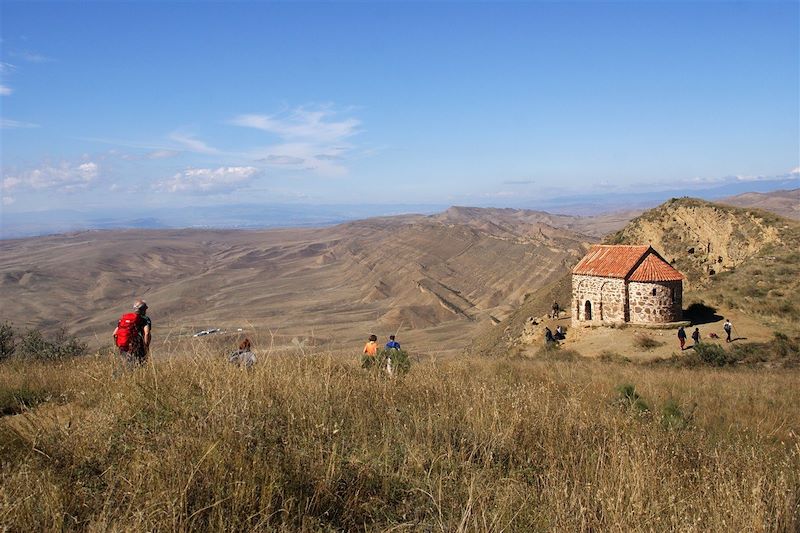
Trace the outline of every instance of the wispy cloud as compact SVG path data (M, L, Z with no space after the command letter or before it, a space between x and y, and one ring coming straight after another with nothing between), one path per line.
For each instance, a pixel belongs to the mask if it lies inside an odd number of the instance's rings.
M15 198L12 196L3 194L2 199L2 205L8 206L13 204L14 202L15 204Z
M252 161L266 165L297 170L309 170L321 175L332 176L345 175L348 169L345 164L347 154L354 148L348 140L360 132L361 121L352 117L342 117L329 106L302 106L285 113L268 115L260 114L243 114L235 117L228 122L237 126L251 128L269 133L277 137L279 142L252 150L248 154Z
M169 138L173 141L180 144L184 148L189 151L206 154L219 154L220 151L210 146L206 143L198 139L193 135L178 131L177 131L170 134Z
M182 152L181 151L166 149L158 149L142 154L135 154L119 151L121 150L114 149L107 151L107 155L113 157L122 159L128 161L159 160L171 158L179 156Z
M171 157L176 157L182 153L180 151L174 150L161 149L159 150L155 150L148 153L143 156L147 159L155 160L173 158Z
M20 121L4 118L0 118L0 128L3 129L29 128L36 128L40 126L38 124Z
M2 183L2 191L25 190L53 190L65 193L75 192L86 188L94 182L99 176L99 167L95 162L89 161L77 163L64 162L57 164L46 163L38 168L14 175L4 176Z
M45 63L53 61L53 59L49 57L39 53L28 50L16 50L9 52L9 56L33 63Z
M257 168L248 166L230 166L232 167L206 168L189 168L155 184L155 188L160 191L175 193L200 194L222 194L231 192L244 186L260 172Z
M8 86L1 84L0 85L0 95L4 96L8 96L12 94L13 93L13 89Z
M240 115L232 119L229 123L240 126L253 128L272 133L286 140L298 140L322 142L338 142L357 133L361 122L354 118L335 119L335 113L329 109L319 109L313 110L306 107L299 107L285 115L271 115L249 114Z
M529 185L537 183L533 180L507 180L502 183L505 185Z
M1 62L0 60L0 74L7 74L16 70L16 66L10 63L6 62Z

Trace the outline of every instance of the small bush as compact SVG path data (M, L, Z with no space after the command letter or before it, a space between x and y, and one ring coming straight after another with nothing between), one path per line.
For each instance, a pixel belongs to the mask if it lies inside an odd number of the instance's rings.
M713 366L725 366L736 362L737 358L728 353L724 348L716 344L710 343L700 343L694 345L695 354L702 363Z
M624 384L617 387L617 391L618 395L615 403L626 410L641 413L649 411L649 407L647 404L636 391L634 384Z
M599 359L604 362L610 362L623 363L627 364L632 362L631 359L618 353L611 350L603 350L599 355Z
M85 354L87 350L87 344L80 341L75 337L67 335L66 330L62 328L58 330L52 340L45 339L40 330L36 329L29 330L20 338L19 342L16 346L16 356L24 359L41 360L60 360L80 356Z
M15 332L11 324L7 322L3 322L0 326L0 361L12 356L15 352L16 346Z
M380 348L376 356L362 356L362 368L372 368L384 370L387 368L388 360L391 359L391 367L393 372L399 374L406 374L410 369L410 360L407 351L403 350Z
M12 415L20 413L45 401L49 398L50 392L44 389L39 389L29 386L21 386L17 388L12 388L0 387L0 416Z
M659 341L655 339L649 335L640 334L635 336L634 344L638 347L647 350L655 348L663 345L664 343Z
M675 399L669 398L662 408L661 413L661 426L668 430L681 430L687 428L690 424L694 413L684 413L677 401Z
M574 350L567 349L563 349L558 342L547 342L536 352L536 356L545 358L556 361L571 361L580 357L580 354Z

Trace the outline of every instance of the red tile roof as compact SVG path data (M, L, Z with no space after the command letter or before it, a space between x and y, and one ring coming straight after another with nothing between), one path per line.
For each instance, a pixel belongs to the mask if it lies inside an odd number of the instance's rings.
M650 247L646 245L593 245L584 257L573 270L573 274L578 274L618 278L624 278L630 273Z
M683 275L656 254L650 252L635 270L628 278L629 281L645 282L652 281L679 281L683 280Z
M682 280L683 276L663 259L657 252L647 245L593 245L584 257L573 269L573 274L588 275L606 277L628 279L632 281L673 281Z

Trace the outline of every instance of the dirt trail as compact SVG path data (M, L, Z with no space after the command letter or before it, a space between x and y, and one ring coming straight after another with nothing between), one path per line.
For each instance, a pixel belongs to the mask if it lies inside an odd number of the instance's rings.
M555 332L555 326L560 325L567 329L567 339L561 342L563 348L574 350L585 357L598 357L604 352L615 353L636 361L646 361L661 358L667 358L681 353L677 336L677 329L651 329L632 325L622 328L600 327L571 327L571 317L565 316L557 320L545 319L543 323ZM691 334L695 327L699 328L702 342L726 345L723 328L724 318L730 319L734 327L732 338L734 343L741 342L762 342L773 338L773 331L754 319L736 311L720 310L718 315L725 317L714 322L687 327L687 351L692 345ZM637 336L646 335L663 344L652 349L644 349L636 345ZM525 352L534 353L543 345L543 339L531 345ZM709 336L715 332L720 338L714 339Z

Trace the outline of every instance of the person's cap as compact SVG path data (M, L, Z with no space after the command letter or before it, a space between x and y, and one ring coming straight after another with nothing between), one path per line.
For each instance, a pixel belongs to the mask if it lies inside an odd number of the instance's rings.
M139 310L143 310L148 308L147 303L143 300L138 300L133 304L133 309L137 311Z

